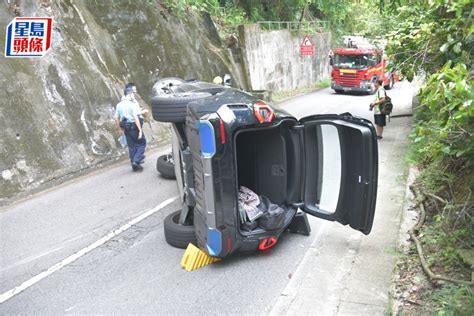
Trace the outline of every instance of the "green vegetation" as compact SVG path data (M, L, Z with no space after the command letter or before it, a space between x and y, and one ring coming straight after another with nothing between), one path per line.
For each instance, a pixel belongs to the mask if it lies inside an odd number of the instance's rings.
M472 102L474 95L472 81L469 77L469 72L465 64L457 64L453 66L449 61L440 71L430 76L426 84L419 94L421 104L416 117L417 123L412 135L414 153L416 161L423 166L439 163L446 166L449 175L472 176L474 160L474 108ZM449 176L441 176L445 179L440 181L452 185L461 179L449 178ZM470 184L474 184L474 178L465 178ZM432 191L440 187L430 187ZM438 185L443 184L436 181Z
M435 290L432 296L433 305L435 306L434 310L440 315L474 315L474 302L472 290L467 286L455 286L450 284Z
M216 23L221 33L224 37L235 31L236 26L243 23L252 23L260 21L278 21L301 22L302 31L310 33L316 31L313 27L305 27L305 22L312 21L327 21L331 32L335 35L337 41L341 36L356 32L362 34L376 34L382 24L378 7L378 2L374 0L360 0L356 1L348 0L264 0L260 1L254 0L165 0L161 3L173 14L181 18L185 18L186 12L191 11L197 12L204 11L208 12Z
M236 6L230 3L226 3L226 1L212 0L165 0L161 2L169 11L171 13L182 19L186 18L186 12L190 11L193 12L205 12L209 13L213 20L217 25L222 36L226 37L226 36L235 31L236 26L245 22L247 19L245 12L240 6Z
M426 82L419 94L420 103L415 112L415 123L411 136L412 144L409 157L421 170L421 174L417 181L418 187L430 196L427 202L427 221L419 233L430 269L436 273L463 280L469 281L471 276L470 268L461 255L464 250L472 251L474 243L473 223L474 207L472 192L474 184L474 110L472 102L474 98L472 65L474 48L474 35L472 3L467 0L455 1L447 0L417 1L401 0L387 3L385 15L391 17L393 30L390 34L388 52L394 62L410 82L415 75L426 77ZM474 311L474 298L470 289L464 285L445 284L438 288L425 290L425 300L431 307L430 313L436 312L443 315L461 314L472 315Z
M474 41L473 36L474 29L472 23L474 17L470 0L454 0L412 1L404 0L407 4L391 11L392 19L398 22L393 26L393 32L389 33L391 42L388 52L410 81L414 74L421 71L431 74L439 72L444 64L450 61L453 68L456 64L466 64L469 69L472 62L473 46Z

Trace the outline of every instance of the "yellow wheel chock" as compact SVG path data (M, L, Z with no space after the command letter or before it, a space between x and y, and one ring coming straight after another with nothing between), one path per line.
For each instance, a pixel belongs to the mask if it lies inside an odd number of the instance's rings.
M187 271L192 271L200 268L206 265L216 262L220 261L221 259L210 256L197 247L191 243L189 243L187 248L181 260L180 265Z

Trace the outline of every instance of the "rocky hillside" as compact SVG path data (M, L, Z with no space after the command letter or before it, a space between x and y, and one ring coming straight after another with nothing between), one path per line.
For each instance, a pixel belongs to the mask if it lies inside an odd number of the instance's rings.
M177 17L160 7L159 1L50 1L46 0L16 1L0 1L0 46L4 48L6 26L16 16L50 16L54 18L52 48L43 59L8 59L2 56L0 66L0 123L2 127L2 136L0 140L0 203L19 192L118 156L123 152L118 143L112 118L115 106L120 99L124 83L131 81L137 84L142 106L149 104L152 85L157 78L170 76L211 80L214 76L232 72L214 26L209 17L197 17L190 15ZM146 131L149 140L159 143L168 140L168 126L151 121Z

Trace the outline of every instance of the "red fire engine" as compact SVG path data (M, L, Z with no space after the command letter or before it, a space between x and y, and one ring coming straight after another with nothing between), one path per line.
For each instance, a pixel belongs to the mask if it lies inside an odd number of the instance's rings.
M332 76L331 87L337 93L342 93L348 91L354 91L365 92L371 94L375 93L374 83L377 77L383 78L385 89L391 89L396 81L399 79L397 75L392 73L386 69L388 61L382 50L377 48L369 43L364 39L360 37L345 37L346 48L334 48L330 54L330 63L332 67L331 78Z

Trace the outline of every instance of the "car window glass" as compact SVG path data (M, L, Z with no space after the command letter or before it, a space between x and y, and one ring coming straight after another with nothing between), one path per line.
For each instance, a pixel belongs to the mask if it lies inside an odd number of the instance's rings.
M334 66L339 68L356 69L362 69L374 66L376 62L375 56L370 54L360 54L362 55L357 54L343 55L336 54L334 57Z
M341 155L339 139L337 128L333 125L325 124L327 125L321 125L322 143L322 162L323 160L322 176L321 197L320 199L319 208L329 213L334 213L336 209L339 196L340 183L341 177Z
M337 127L331 124L312 124L306 126L305 137L306 138L305 145L306 160L305 203L306 207L325 213L335 213L338 201L341 182L341 154L339 134Z

